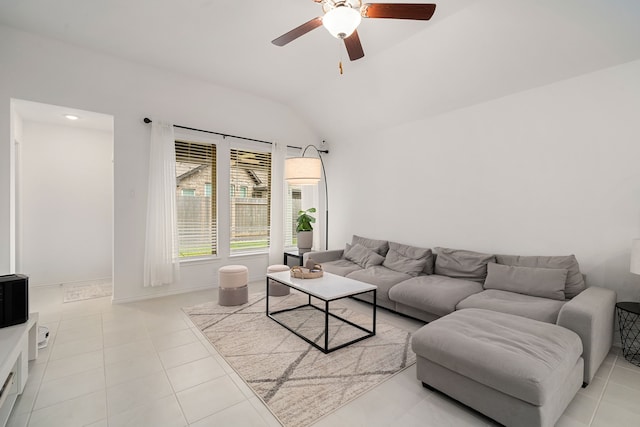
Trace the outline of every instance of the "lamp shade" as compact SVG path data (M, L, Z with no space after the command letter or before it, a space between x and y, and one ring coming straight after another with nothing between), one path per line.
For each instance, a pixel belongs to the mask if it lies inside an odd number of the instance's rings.
M359 12L348 6L342 5L328 11L323 17L322 22L325 28L335 37L341 39L349 37L355 30L361 22L361 16Z
M632 239L632 244L630 260L630 272L636 274L640 274L640 239Z
M308 157L293 157L285 160L285 179L289 184L306 185L316 185L321 179L322 166L320 158Z

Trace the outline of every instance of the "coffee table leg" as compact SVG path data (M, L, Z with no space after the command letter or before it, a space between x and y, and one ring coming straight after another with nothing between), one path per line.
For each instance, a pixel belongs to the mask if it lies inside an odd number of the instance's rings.
M376 333L376 312L377 307L376 303L377 299L377 291L375 288L373 291L373 324L372 331L374 336Z
M328 346L329 324L329 301L326 301L325 304L325 347L324 345L325 351L328 351L329 347Z
M266 283L266 311L267 317L269 314L269 279L267 276Z

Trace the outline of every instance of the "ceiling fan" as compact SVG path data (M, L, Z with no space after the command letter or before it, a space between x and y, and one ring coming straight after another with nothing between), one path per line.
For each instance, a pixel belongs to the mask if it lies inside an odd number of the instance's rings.
M273 45L283 46L322 25L335 37L343 40L351 61L359 59L365 55L356 29L360 23L362 18L383 18L417 20L428 20L434 15L436 4L400 3L363 3L359 0L312 0L317 3L321 3L324 14L323 16L314 18L277 38L272 41Z

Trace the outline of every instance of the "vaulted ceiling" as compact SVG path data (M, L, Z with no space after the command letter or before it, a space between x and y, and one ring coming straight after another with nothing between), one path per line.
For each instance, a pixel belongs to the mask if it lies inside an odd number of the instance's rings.
M441 0L431 21L412 21L364 19L358 30L365 52L363 59L350 63L343 44L320 27L284 47L276 47L269 41L322 13L320 5L310 0L134 0L85 1L73 0L5 0L0 3L0 23L27 31L139 62L174 71L217 84L235 88L284 103L294 110L324 137L337 138L366 130L370 131L463 107L640 58L640 1L633 0ZM339 75L338 64L342 60L345 74Z

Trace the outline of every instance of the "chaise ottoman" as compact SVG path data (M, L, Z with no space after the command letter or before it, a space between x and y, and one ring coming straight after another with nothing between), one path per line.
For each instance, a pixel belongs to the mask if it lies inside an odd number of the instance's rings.
M480 412L506 426L531 427L552 427L560 417L583 383L582 343L578 335L569 329L519 316L486 310L468 308L451 313L424 326L413 335L412 347L417 356L417 377L426 387L435 389Z

